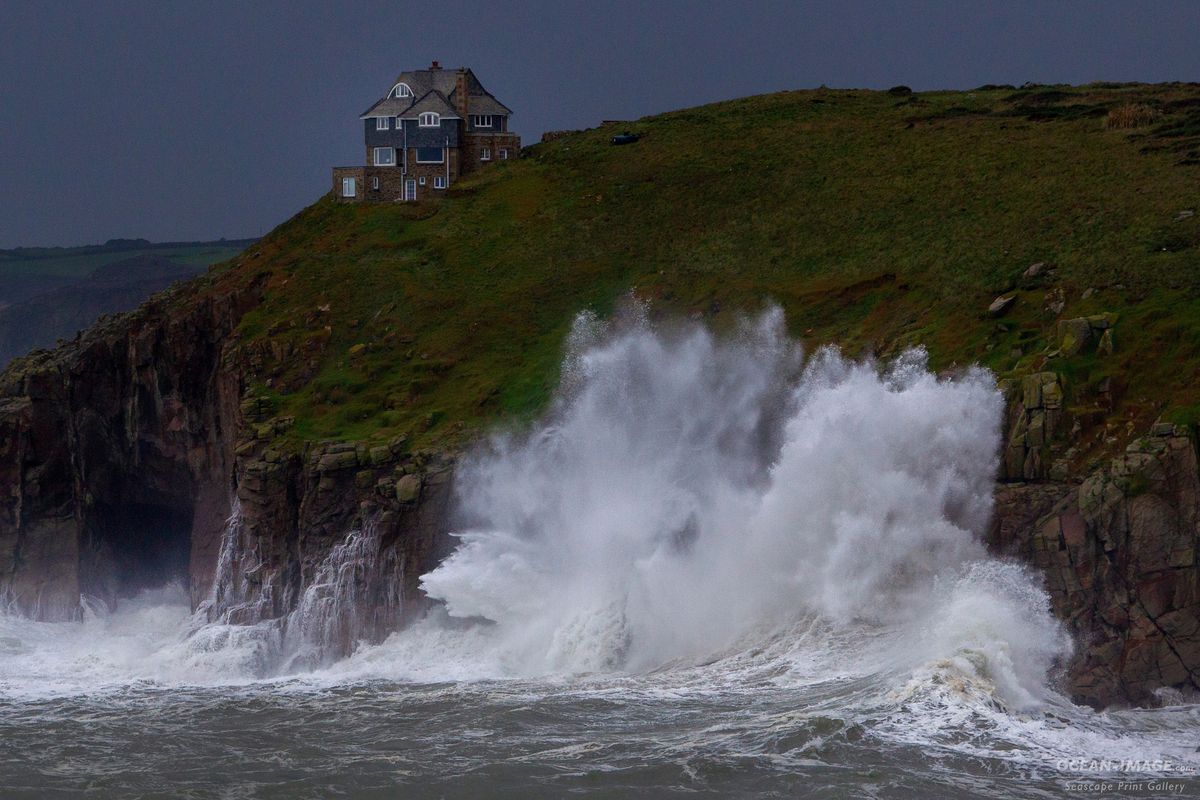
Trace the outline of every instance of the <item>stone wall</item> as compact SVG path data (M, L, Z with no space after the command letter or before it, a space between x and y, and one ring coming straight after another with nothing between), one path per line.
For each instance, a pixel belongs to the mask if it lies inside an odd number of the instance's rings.
M333 196L339 202L389 202L401 200L403 196L403 175L400 167L368 167L339 167L333 169ZM341 197L341 183L343 177L354 177L357 182L356 197L352 199Z
M515 134L505 132L501 133L486 133L472 132L465 137L463 152L464 173L477 170L491 163L502 160L499 153L500 149L507 149L509 159L514 159L519 156L520 146L520 137ZM483 161L481 157L483 148L490 148L491 160Z

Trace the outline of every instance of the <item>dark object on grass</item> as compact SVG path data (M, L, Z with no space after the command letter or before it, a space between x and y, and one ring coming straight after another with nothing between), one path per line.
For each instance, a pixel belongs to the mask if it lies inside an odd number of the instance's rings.
M640 135L627 132L611 137L611 144L616 145L621 145L635 143L640 139Z
M908 96L914 93L910 87L903 85L896 85L887 90L887 94L894 96Z

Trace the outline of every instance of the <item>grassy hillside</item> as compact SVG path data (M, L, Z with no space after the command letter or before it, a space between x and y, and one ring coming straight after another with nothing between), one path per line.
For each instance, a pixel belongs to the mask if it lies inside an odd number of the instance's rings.
M1191 421L1200 409L1200 228L1200 192L1200 85L1004 88L911 95L822 89L753 97L641 119L626 126L643 136L636 145L610 146L611 128L586 131L531 148L517 161L499 164L457 184L448 199L431 205L344 206L323 198L208 278L213 287L267 274L269 300L245 320L239 335L259 360L257 391L277 415L296 417L288 439L375 439L407 432L416 443L444 442L502 418L523 417L543 406L556 380L563 339L574 314L585 307L604 313L631 289L661 311L703 316L718 327L770 301L782 305L793 332L808 342L839 342L851 352L890 352L905 344L925 344L937 368L981 362L1006 377L1048 368L1067 376L1069 401L1109 444L1164 412ZM1055 320L1102 313L1117 313L1114 354L1061 355ZM1108 129L1108 112L1136 103L1135 128ZM1001 293L1016 294L1015 304L1000 320L987 316L988 304ZM1046 265L1037 277L1021 277L1035 261Z

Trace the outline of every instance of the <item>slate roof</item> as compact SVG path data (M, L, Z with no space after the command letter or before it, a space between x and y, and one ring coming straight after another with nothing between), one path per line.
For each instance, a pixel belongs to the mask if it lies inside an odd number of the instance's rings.
M436 111L444 116L458 118L455 102L458 69L424 69L403 72L394 80L388 91L388 95L371 106L360 118L387 116L411 117L424 111ZM511 110L500 102L483 87L470 69L467 69L468 114L512 114ZM414 110L417 104L425 102L430 93L435 93L451 108L449 113L431 107ZM392 95L392 91L399 83L405 83L413 92L413 97L397 98Z
M399 116L412 105L413 98L396 98L390 96L376 102L372 107L359 116L365 118L385 116L390 117Z
M468 105L468 114L484 114L503 115L512 114L511 110L506 107L495 98L489 94L477 95L473 94L469 96Z
M425 112L437 112L441 117L459 119L458 112L444 94L436 90L431 90L411 105L400 115L404 118L414 118Z

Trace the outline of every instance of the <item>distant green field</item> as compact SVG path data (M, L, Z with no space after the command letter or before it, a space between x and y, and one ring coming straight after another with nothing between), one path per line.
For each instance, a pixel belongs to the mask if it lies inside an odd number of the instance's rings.
M254 240L231 240L202 243L159 244L147 246L113 247L32 248L16 250L0 250L0 277L35 276L74 278L82 277L107 264L143 255L157 255L178 263L205 266L231 259Z

